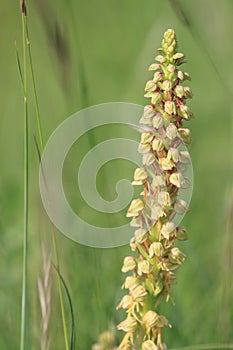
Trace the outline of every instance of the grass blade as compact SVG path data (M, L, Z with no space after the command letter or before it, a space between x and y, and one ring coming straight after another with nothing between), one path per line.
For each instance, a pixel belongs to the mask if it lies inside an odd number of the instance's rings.
M52 262L52 265L57 273L59 277L62 282L63 286L65 290L69 305L71 317L72 327L71 332L70 349L70 350L74 350L75 344L75 328L74 313L73 309L72 300L70 295L69 290L65 281L60 272L54 264Z
M28 115L27 92L27 70L26 47L26 39L25 20L25 16L22 12L22 29L23 51L23 64L24 68L23 75L24 104L24 225L23 248L23 265L22 288L21 315L21 320L20 343L20 350L25 350L26 326L26 312L27 290L27 271L28 259L27 255L28 247L28 177L29 173L28 160L29 159L28 154Z

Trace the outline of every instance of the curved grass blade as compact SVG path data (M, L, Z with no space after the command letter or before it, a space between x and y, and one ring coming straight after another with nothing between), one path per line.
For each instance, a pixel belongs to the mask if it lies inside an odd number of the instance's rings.
M72 326L71 333L70 346L70 350L74 350L75 348L75 328L74 313L71 296L70 295L68 287L65 281L60 272L57 268L53 262L52 261L52 265L55 270L57 273L63 285L67 298L69 305L71 317L71 322Z

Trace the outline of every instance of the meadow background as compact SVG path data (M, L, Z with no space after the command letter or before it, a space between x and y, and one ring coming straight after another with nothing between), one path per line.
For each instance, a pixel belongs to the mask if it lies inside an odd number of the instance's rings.
M188 62L183 68L192 76L191 88L195 95L190 104L196 118L188 123L192 132L193 142L190 148L194 170L194 189L190 212L183 221L189 233L189 241L182 244L182 250L189 256L178 273L179 283L173 289L175 307L170 304L164 306L166 314L173 327L167 330L164 338L170 349L194 344L233 341L233 240L233 161L232 157L233 139L232 107L233 93L233 4L231 0L160 1L118 0L81 1L67 0L36 0L28 2L29 27L44 137L46 141L53 131L65 118L84 107L104 102L121 101L146 104L143 93L145 83L152 74L146 70L152 62L164 31L168 28L174 28L177 34L180 51L186 54ZM1 3L0 65L1 69L0 90L0 128L1 166L0 189L1 194L0 221L0 349L15 349L19 348L23 233L23 93L16 62L15 41L22 58L21 17L18 1L11 1ZM76 332L76 349L89 350L101 331L114 327L123 317L115 308L122 294L120 288L124 277L120 270L123 258L129 251L128 246L112 249L94 249L79 245L58 233L57 237L62 273L70 290L75 314ZM38 276L42 275L41 241L45 243L47 250L51 251L51 244L48 220L41 204L38 187L38 159L32 135L37 134L35 111L32 92L30 95L30 193L28 311L28 349L40 349L41 321L37 284ZM75 145L76 155L68 162L65 177L67 192L75 179L71 169L88 149L108 135L122 135L120 129L99 130L82 139L80 145ZM55 272L53 272L52 311L50 325L51 349L63 349L63 335ZM116 180L124 175L130 179L133 171L131 166L117 164L106 167L104 178L109 180L106 188L100 176L99 188L105 198L114 198ZM77 210L85 208L78 194L76 198L70 190L71 200ZM67 317L70 325L69 310L67 306Z

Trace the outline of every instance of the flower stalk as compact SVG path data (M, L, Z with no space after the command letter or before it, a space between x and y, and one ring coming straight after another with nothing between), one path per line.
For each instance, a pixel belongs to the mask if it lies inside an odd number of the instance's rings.
M184 227L177 227L173 220L176 215L181 215L187 212L188 206L186 202L178 197L179 190L186 187L188 182L183 172L184 166L190 163L189 153L181 147L191 142L191 135L189 129L183 127L183 121L188 121L192 117L192 113L186 104L186 100L193 97L190 88L181 84L186 80L190 80L190 75L179 68L184 61L185 56L177 51L177 43L174 31L170 29L165 32L159 54L155 58L156 62L149 67L149 71L155 71L153 79L148 81L145 88L145 97L150 99L150 104L145 107L143 115L139 122L142 130L141 139L138 150L142 155L142 167L135 169L133 185L143 187L140 196L132 201L126 216L132 218L131 226L135 227L135 232L130 244L133 255L125 257L122 272L129 273L124 282L122 288L128 291L119 304L117 309L124 309L128 316L117 327L126 333L118 349L125 350L135 349L146 350L166 350L167 347L162 338L163 327L171 327L165 316L159 314L158 309L159 305L164 298L168 302L171 298L171 286L177 282L175 272L185 260L185 256L175 244L177 240L183 241L187 239L187 233Z

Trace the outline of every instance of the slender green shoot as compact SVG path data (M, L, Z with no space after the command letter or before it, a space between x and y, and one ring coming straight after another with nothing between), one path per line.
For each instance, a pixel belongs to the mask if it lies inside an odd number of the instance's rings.
M27 257L28 245L28 172L28 158L29 160L28 153L28 114L27 91L27 69L26 46L26 37L25 20L25 16L22 12L22 30L23 52L23 80L24 102L24 226L23 249L23 265L22 288L22 293L21 316L21 320L20 343L20 350L25 350L26 318L26 310L27 288L27 267L28 261Z
M31 48L29 34L28 26L27 22L27 18L26 16L25 23L26 37L27 43L29 60L31 76L32 78L33 90L35 105L36 109L37 125L39 137L40 145L42 151L44 147L42 132L40 112L39 107L37 91L36 87L34 70L32 56L31 52Z
M73 309L72 300L70 295L69 290L65 281L61 274L55 265L52 262L52 265L59 276L61 280L66 293L67 298L68 300L71 313L71 318L72 328L71 335L70 346L70 350L74 350L75 344L75 328L74 313Z
M35 78L31 49L29 37L29 32L27 22L27 16L25 4L23 1L22 8L22 17L23 39L23 48L24 74L23 78L24 92L24 104L25 126L25 172L25 186L24 184L25 190L24 200L25 206L25 218L24 251L23 274L23 282L22 305L21 337L21 346L20 350L25 349L25 330L26 318L25 314L26 292L26 282L27 260L27 242L28 220L28 119L27 96L27 87L26 83L27 77L26 70L27 66L27 62L26 57L28 48L28 53L30 69L33 86L33 90L36 109L37 121L37 125L41 150L42 152L44 147L41 124L41 120L38 99ZM68 334L66 322L65 309L63 299L62 289L61 284L60 273L57 278L58 282L59 295L61 310L63 327L65 344L65 349L69 350ZM50 222L53 248L56 267L60 271L59 265L58 248L57 250L56 235L55 228L52 222ZM21 73L21 68L19 58L17 54L17 60L19 71Z

